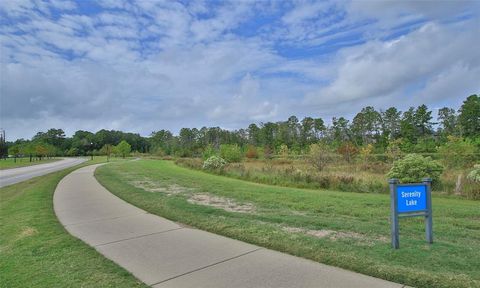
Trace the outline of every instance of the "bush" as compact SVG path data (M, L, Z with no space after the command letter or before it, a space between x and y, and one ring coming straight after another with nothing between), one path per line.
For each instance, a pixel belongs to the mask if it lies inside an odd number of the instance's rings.
M225 160L230 163L239 162L241 161L243 156L241 150L239 146L235 144L233 145L229 145L225 144L220 146L220 156Z
M358 149L355 145L350 142L347 142L343 144L337 149L337 152L343 156L344 160L350 163L353 158L358 154Z
M320 144L311 144L310 146L308 158L308 162L310 162L312 166L314 166L318 171L322 171L333 159L333 153L332 153L330 148L325 144L324 144L318 143Z
M285 144L281 144L278 150L278 155L284 158L287 158L289 155L289 149L287 145Z
M392 141L388 144L388 145L385 152L387 159L391 161L392 162L400 159L403 157L403 153L401 149L402 141L402 139L397 139Z
M478 183L480 183L480 164L476 164L478 165L474 165L474 169L467 175L467 178L472 181Z
M412 183L421 182L423 178L431 178L434 182L438 182L443 171L443 166L436 161L431 159L431 157L424 157L420 155L416 154L407 154L403 159L395 161L391 169L387 175L390 178L395 178L399 179L403 183Z
M203 160L206 160L212 156L216 156L217 155L217 151L214 149L212 145L208 145L203 152L202 155Z
M475 145L469 140L464 140L460 137L448 136L448 142L439 148L438 151L442 158L445 164L449 167L461 167L466 165L470 163L474 160L476 149Z
M258 152L255 146L251 145L249 145L247 149L246 156L247 158L251 159L258 158Z
M208 170L214 170L218 171L219 170L223 170L226 164L227 164L225 160L222 158L218 156L212 156L205 160L203 164L203 169Z

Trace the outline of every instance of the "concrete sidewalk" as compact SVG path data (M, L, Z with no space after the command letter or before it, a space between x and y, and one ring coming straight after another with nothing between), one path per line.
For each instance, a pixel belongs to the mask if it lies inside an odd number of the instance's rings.
M380 287L404 287L401 285L292 256L199 230L183 227L176 223L148 213L119 199L100 185L92 175L97 165L92 165L77 170L66 176L58 185L54 195L54 207L58 218L70 233L92 246L102 254L126 269L142 281L154 287L206 287L210 288L221 287L322 287Z

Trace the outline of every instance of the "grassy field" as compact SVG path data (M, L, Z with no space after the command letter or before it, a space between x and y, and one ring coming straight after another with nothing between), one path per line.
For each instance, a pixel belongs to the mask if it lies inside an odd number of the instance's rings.
M13 158L9 158L5 159L0 159L0 170L14 168L29 166L33 165L42 164L48 163L60 160L60 158L50 159L44 159L40 160L34 159L35 160L31 162L30 163L29 158L17 158L16 160Z
M129 273L98 253L92 248L70 235L57 220L53 210L53 193L58 182L67 174L76 168L69 169L39 177L0 189L0 287L142 287L146 287ZM102 162L102 158L98 157L95 161L87 164Z
M435 243L431 245L425 244L423 220L418 218L401 219L401 250L390 249L389 234L389 196L382 194L369 194L288 188L258 184L205 173L180 167L169 161L143 160L129 163L114 163L97 169L96 178L112 192L127 201L152 213L205 230L324 263L416 287L480 287L480 202L457 199L433 197Z

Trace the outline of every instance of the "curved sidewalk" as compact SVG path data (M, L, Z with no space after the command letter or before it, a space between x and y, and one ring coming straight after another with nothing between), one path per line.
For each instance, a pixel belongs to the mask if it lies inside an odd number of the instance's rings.
M97 182L93 175L94 171L98 165L92 165L77 170L66 176L57 186L54 196L54 206L55 212L60 221L70 233L92 246L103 255L123 267L145 283L154 287L240 287L357 287L382 288L395 287L399 288L404 286L390 282L322 264L263 248L196 229L187 228L166 219L148 213L116 197Z

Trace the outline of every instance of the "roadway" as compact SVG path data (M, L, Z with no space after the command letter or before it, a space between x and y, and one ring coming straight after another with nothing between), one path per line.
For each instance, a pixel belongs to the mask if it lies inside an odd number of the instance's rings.
M88 159L80 158L65 158L58 161L48 163L16 168L0 170L0 188L14 184L36 177L68 168L77 165L86 161Z

